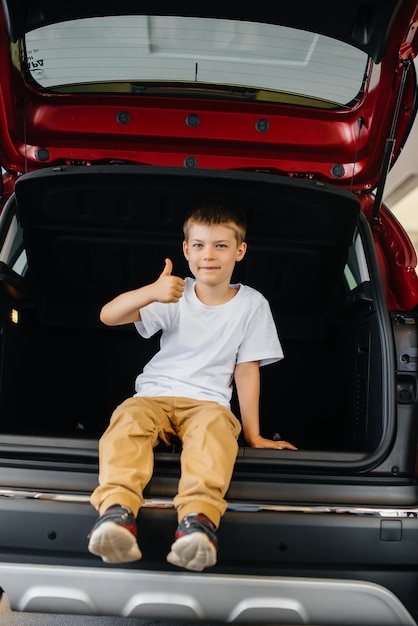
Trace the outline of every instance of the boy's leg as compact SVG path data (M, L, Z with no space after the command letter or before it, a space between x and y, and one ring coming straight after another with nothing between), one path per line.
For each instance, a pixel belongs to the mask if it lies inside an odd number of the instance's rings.
M153 449L160 439L167 442L167 430L173 432L166 414L164 403L158 399L133 397L127 400L117 407L111 418L109 426L101 438L99 445L99 485L91 495L91 503L99 512L100 516L89 536L89 551L108 562L127 562L140 559L142 555L139 549L136 538L136 519L139 509L143 503L143 491L152 476L154 460Z
M176 534L176 539L167 558L169 562L188 569L199 571L216 563L217 542L215 532L226 509L227 504L224 498L230 483L238 449L237 439L241 430L241 425L231 411L215 402L199 402L177 398L174 420L178 429L178 434L182 441L181 470L178 493L174 501L178 513L179 525Z

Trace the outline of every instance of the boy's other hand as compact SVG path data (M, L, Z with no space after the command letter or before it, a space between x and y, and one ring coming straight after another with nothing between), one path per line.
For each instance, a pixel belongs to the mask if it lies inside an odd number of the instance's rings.
M284 440L274 440L265 438L260 435L254 439L251 443L251 447L257 448L274 449L282 449L297 450L297 447L290 443Z
M182 297L184 289L185 282L182 278L172 275L173 265L171 259L167 258L165 260L165 266L157 281L153 284L154 296L155 301L167 303L176 302Z

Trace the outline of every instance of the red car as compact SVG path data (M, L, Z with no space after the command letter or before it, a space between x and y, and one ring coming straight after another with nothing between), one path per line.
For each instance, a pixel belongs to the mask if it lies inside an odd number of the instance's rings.
M415 250L402 226L382 201L386 177L407 139L417 109L417 80L413 61L418 49L418 1L404 0L338 3L325 1L254 5L155 3L149 15L138 2L27 0L3 0L0 12L0 163L4 169L0 237L0 584L14 610L246 623L414 626L418 623L417 330L418 285ZM116 405L133 393L134 378L158 347L158 339L142 342L131 325L107 328L98 320L102 305L117 294L155 280L169 255L179 276L188 275L181 247L183 218L194 201L212 193L239 200L248 215L248 252L234 279L261 290L271 305L285 354L283 362L262 369L261 424L264 437L280 437L296 444L298 451L254 449L242 440L228 495L228 509L220 525L218 565L203 573L185 573L165 562L177 521L173 503L180 472L180 448L155 449L155 470L138 523L144 559L124 566L108 566L87 551L87 536L97 516L88 499L97 482L98 442Z

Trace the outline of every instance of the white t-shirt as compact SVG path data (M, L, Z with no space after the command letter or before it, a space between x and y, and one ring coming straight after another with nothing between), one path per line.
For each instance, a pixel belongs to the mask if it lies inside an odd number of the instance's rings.
M244 362L258 361L260 366L276 362L284 357L269 303L261 293L250 287L240 284L230 285L238 290L235 296L223 305L207 306L198 299L195 293L195 279L186 278L183 295L177 303L153 303L141 309L141 321L134 324L143 338L149 338L162 329L160 349L144 368L135 383L135 396L173 396L215 401L230 408L233 375L236 364Z

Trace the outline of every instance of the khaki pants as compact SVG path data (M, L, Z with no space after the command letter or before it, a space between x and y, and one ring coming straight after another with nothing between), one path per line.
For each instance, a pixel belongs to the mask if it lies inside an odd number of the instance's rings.
M112 415L109 426L101 438L99 444L99 485L91 495L91 504L102 514L110 505L117 504L129 507L136 518L143 501L143 492L152 476L154 464L153 448L161 441L169 445L174 435L182 441L181 464L181 476L174 502L180 522L188 513L204 513L217 527L227 505L224 497L229 487L238 449L237 439L241 430L241 424L230 410L216 402L202 401L179 397L131 397L117 407Z

